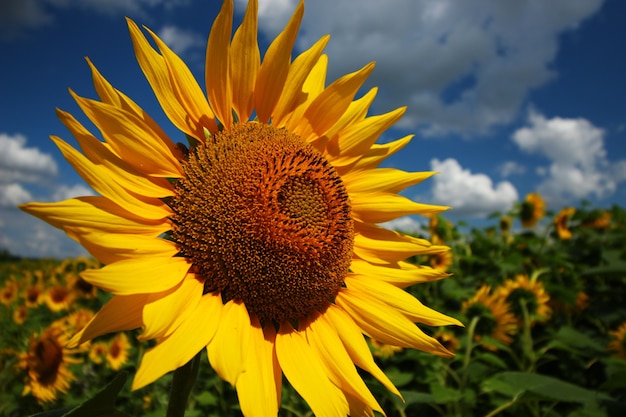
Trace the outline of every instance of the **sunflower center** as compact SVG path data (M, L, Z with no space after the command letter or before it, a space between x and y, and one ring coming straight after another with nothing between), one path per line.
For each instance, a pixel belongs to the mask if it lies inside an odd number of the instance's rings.
M225 303L231 299L243 301L250 313L265 321L299 320L318 310L322 310L334 297L342 286L351 261L354 234L348 195L341 178L325 157L294 134L261 123L240 123L228 131L220 132L192 150L184 167L187 175L176 183L174 196L170 204L174 213L172 235L182 255L190 259L198 278L204 282L205 292L220 291Z
M56 378L57 372L63 358L62 348L57 341L50 337L46 337L38 341L35 347L35 353L32 365L33 370L37 373L39 382L48 383Z

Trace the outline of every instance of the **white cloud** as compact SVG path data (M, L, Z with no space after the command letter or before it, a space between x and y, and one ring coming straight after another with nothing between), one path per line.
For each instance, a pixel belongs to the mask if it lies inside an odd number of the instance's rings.
M520 175L526 173L526 167L525 167L517 162L513 161L508 161L501 164L498 168L498 170L502 176L502 177L506 178L512 175Z
M419 126L424 134L434 135L455 132L463 134L478 134L486 132L493 126L507 123L514 119L529 91L544 84L556 76L551 66L558 51L559 36L565 31L572 30L599 9L603 0L533 0L525 1L475 0L458 1L450 0L362 0L357 4L351 0L318 0L308 2L298 43L300 47L307 47L325 33L333 35L326 52L330 55L329 78L333 79L373 60L378 62L369 84L382 86L376 105L384 111L407 103L409 109L402 123L413 128ZM296 0L260 0L260 27L269 35L274 35L283 27L296 5Z
M54 201L59 201L81 196L88 196L95 195L94 191L90 188L82 184L76 184L72 186L61 185L56 188L53 194L52 199Z
M494 184L490 177L481 173L473 174L469 169L463 169L457 160L449 158L443 161L436 159L431 160L431 169L440 173L434 177L433 192L433 203L438 204L444 204L452 207L451 214L473 217L483 217L496 211L507 212L518 199L518 193L515 187L508 181L504 181Z
M590 196L605 197L615 192L618 183L626 180L626 159L612 163L608 161L604 141L605 131L583 118L564 118L556 117L549 119L535 111L530 111L528 118L528 126L519 129L513 133L512 140L525 152L546 157L551 163L548 167L540 167L537 172L545 177L537 189L549 203L556 204L571 203Z
M19 181L26 182L34 182L46 177L57 175L57 165L51 155L43 153L38 149L26 146L26 137L20 134L10 135L4 133L0 133L0 149L2 149L2 153L0 153L0 183L11 183Z
M191 48L200 47L205 47L206 41L203 36L180 28L172 25L166 25L158 32L158 36L171 48L178 54L182 54Z
M424 231L424 224L419 222L413 217L408 216L404 216L385 223L379 225L388 229L400 231L406 233L419 233Z
M26 202L32 199L32 195L19 184L15 183L8 184L0 184L0 207L14 207L18 205Z

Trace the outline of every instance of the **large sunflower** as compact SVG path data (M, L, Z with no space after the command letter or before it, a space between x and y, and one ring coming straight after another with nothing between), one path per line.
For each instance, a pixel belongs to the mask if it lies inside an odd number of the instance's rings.
M154 49L134 22L128 21L137 59L167 117L188 137L189 146L176 145L136 103L108 83L89 61L99 101L72 95L90 120L97 126L105 142L98 140L70 114L59 110L57 114L79 142L81 153L56 136L52 138L69 162L101 196L82 197L55 203L28 203L22 209L66 231L106 267L82 272L84 280L115 295L71 341L74 346L106 333L142 328L141 340L156 339L156 345L144 354L132 386L135 390L182 366L206 346L210 363L220 376L236 387L244 415L276 415L280 404L282 373L318 415L371 415L372 410L382 411L358 373L355 365L373 375L392 392L400 394L373 360L363 333L383 343L449 356L448 351L414 324L461 325L458 321L426 307L400 288L447 276L443 273L403 262L408 256L443 253L447 248L377 226L402 215L438 213L446 207L419 204L397 194L433 174L377 168L380 162L409 143L411 135L386 144L375 144L380 135L403 115L404 107L382 115L368 116L376 88L355 100L355 95L373 68L372 63L325 86L327 58L322 54L328 35L292 60L291 54L304 9L300 3L286 27L270 45L261 63L257 40L257 1L249 1L242 23L232 38L233 1L226 0L209 34L206 59L206 96L185 64L154 33L146 29L159 49Z

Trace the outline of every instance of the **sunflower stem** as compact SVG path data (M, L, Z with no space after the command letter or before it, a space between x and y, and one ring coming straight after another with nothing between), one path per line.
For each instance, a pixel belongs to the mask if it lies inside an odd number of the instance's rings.
M198 373L200 361L201 353L200 352L186 364L174 371L166 417L183 417L185 413L188 398Z

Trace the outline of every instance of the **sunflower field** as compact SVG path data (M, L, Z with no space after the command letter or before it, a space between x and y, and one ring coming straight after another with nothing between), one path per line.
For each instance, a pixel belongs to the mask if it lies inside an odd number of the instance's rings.
M395 347L368 338L369 346L381 367L402 394L401 400L363 371L362 375L388 416L564 416L581 417L626 415L626 210L617 206L602 211L586 203L554 213L546 212L540 195L530 194L509 213L492 215L490 225L478 228L459 222L454 224L441 215L431 216L418 236L451 247L448 253L410 258L409 262L447 271L449 278L410 287L409 291L426 305L460 320L466 327L423 328L456 355L452 358L441 358L423 352ZM142 354L151 345L137 342L134 332L113 333L71 349L64 347L70 336L83 327L111 296L87 283L79 277L83 270L100 267L96 261L86 258L60 260L15 258L3 251L0 266L0 416L48 415L163 416L168 405L171 373L140 390L131 391L127 380L135 371ZM187 406L185 416L217 416L240 415L236 391L212 370L204 359ZM283 384L281 416L311 416L308 406L289 384Z

